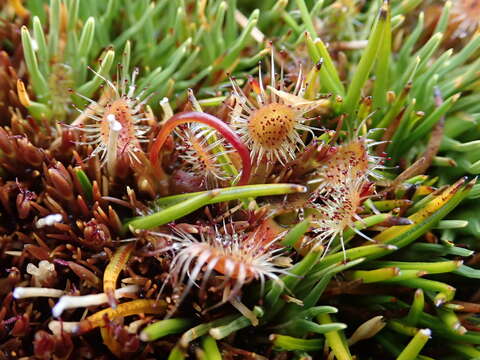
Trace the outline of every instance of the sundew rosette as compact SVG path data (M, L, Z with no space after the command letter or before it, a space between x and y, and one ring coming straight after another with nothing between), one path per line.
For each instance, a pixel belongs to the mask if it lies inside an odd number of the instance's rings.
M214 305L213 308L230 301L237 308L242 288L253 281L259 281L261 294L268 279L281 283L280 274L288 274L289 263L283 255L284 250L279 244L280 239L284 236L284 233L277 234L269 228L268 223L265 222L254 230L243 232L235 232L233 226L223 224L223 226L204 227L195 235L187 232L179 227L171 226L172 234L163 234L171 240L171 245L168 249L175 254L171 262L168 279L173 289L181 288L181 284L186 284L179 295L172 314L189 293L193 286L197 285L200 290L200 298L205 297L206 285L216 277L220 280L221 284L215 287L223 291L222 301ZM241 306L241 312L246 311L244 306ZM202 279L201 283L197 284L198 279Z
M307 86L302 70L299 71L296 83L286 88L283 76L283 70L278 84L276 80L274 63L272 51L270 84L264 87L263 78L260 68L258 79L249 78L249 84L254 96L245 93L235 80L231 79L235 104L231 113L231 124L242 140L250 150L252 158L257 164L266 159L267 162L284 164L291 160L295 159L296 155L300 149L304 148L305 144L302 137L304 133L312 133L315 128L309 125L310 120L307 115L311 110L326 111L330 103L328 99L310 100L304 97Z
M313 242L319 242L325 244L325 255L328 251L333 241L336 237L340 237L340 242L344 251L344 247L343 234L345 230L352 229L361 236L366 237L361 232L355 229L354 222L363 220L357 213L358 209L362 202L366 199L366 195L364 191L365 183L362 178L351 178L343 182L345 186L337 186L329 188L329 192L315 192L310 196L308 206L311 210L309 214L311 216L312 230L315 235L311 240Z
M384 156L378 156L371 154L371 148L383 142L376 142L364 136L360 136L347 141L337 146L329 146L328 154L322 162L318 170L314 172L313 179L309 182L315 185L318 192L328 192L330 188L341 187L346 187L348 182L355 178L365 182L369 179L377 179L381 177L376 170L385 168L383 165L385 158Z
M214 129L199 123L189 123L178 127L174 131L178 138L178 142L176 148L181 169L191 174L198 180L200 188L213 188L232 180L230 175L226 170L228 164L222 160L228 159L225 156L235 151L227 145L223 138L217 136Z
M308 213L311 217L313 226L312 230L315 235L310 241L319 242L325 244L325 254L327 253L334 239L338 237L344 251L343 232L349 228L359 235L369 240L369 238L355 228L354 223L363 220L358 213L360 205L375 192L375 180L381 176L375 171L384 168L383 164L384 158L380 156L374 156L369 153L369 148L378 144L362 136L348 141L334 148L315 174L315 178L309 182L313 189L310 194L306 208Z
M73 128L84 134L84 140L78 143L82 145L90 145L94 148L89 157L100 156L101 166L106 166L108 172L111 176L115 175L118 163L130 165L142 163L139 157L144 154L140 143L149 141L146 136L150 129L147 121L152 120L152 116L147 110L146 106L149 96L145 96L145 90L138 91L135 83L139 70L135 69L131 76L131 81L124 71L116 84L97 73L95 74L103 79L107 86L99 101L95 101L77 93L77 95L88 101L89 105L82 111L82 115L72 124Z

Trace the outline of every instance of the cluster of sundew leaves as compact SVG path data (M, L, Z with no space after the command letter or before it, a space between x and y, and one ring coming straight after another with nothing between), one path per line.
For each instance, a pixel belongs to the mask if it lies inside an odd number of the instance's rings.
M425 156L426 163L417 165L416 175L422 173L431 165L437 168L433 173L439 176L439 184L449 184L460 175L478 175L478 130L479 112L478 101L479 67L478 54L480 43L478 31L465 39L449 37L458 25L455 21L459 9L468 6L468 1L439 3L416 1L392 1L391 21L375 39L375 46L366 46L362 62L346 62L343 69L324 66L325 71L320 73L322 92L343 96L336 101L342 102L334 108L337 113L357 114L357 123L369 117L369 128L379 128L373 135L373 139L389 141L377 149L377 153L386 152L391 159L390 164L395 165L401 161L404 168ZM361 10L356 2L335 3L319 2L304 7L296 2L278 4L275 15L291 25L294 20L289 18L288 7L299 7L295 13L298 18L292 27L296 36L289 36L291 42L283 43L287 47L305 43L313 62L323 58L325 65L329 64L324 43L317 36L329 42L332 35L336 41L329 44L331 50L340 47L336 54L358 60L363 52L356 49L368 36L375 15L382 3L373 1L367 8ZM478 238L477 222L474 216L470 216L475 210L473 203L472 210L458 215L472 222L464 231ZM409 32L401 29L406 17L411 11L416 11L417 17ZM352 84L346 92L338 81L336 72L347 72L345 77L351 79ZM318 17L322 18L324 37L321 30L315 29L313 23ZM432 22L430 6L436 6L441 10ZM425 37L426 17L429 17L429 37ZM362 84L369 89L369 93L362 92L363 98L359 102ZM479 22L467 14L463 16L474 25ZM285 33L285 29L278 25L279 29L275 32L278 37ZM461 45L456 50L448 48L460 40ZM471 14L477 14L478 10L472 2ZM455 235L449 231L445 236L452 241ZM429 142L421 141L431 133ZM328 29L335 22L333 34ZM371 78L366 74L371 70ZM374 63L376 55L379 59Z
M348 261L341 266L343 255L340 251L322 258L318 251L312 251L292 268L292 275L304 275L304 280L294 276L286 276L282 282L303 305L285 302L277 283L270 284L263 309L258 307L253 310L264 322L258 331L259 337L269 333L268 326L278 325L270 339L279 350L289 350L303 358L322 350L325 339L337 358L350 358L341 330L345 325L333 322L330 314L336 309L325 306L315 306L333 276L355 265L356 269L343 273L346 280L362 280L363 284L373 283L418 288L413 303L405 317L395 316L387 321L389 327L376 335L376 340L387 350L403 359L415 357L428 339L429 332L421 328L428 328L441 339L450 340L449 349L455 356L477 356L475 347L466 344L478 344L478 335L474 332L465 333L455 313L469 304L451 303L454 288L440 281L418 278L425 275L454 271L461 275L474 278L478 276L474 269L463 266L457 261L441 261L445 255L468 256L470 251L453 246L455 236L445 230L439 244L416 243L386 261L372 261L393 251L398 247L404 247L434 226L448 230L465 225L460 221L440 221L467 193L469 187L462 183L432 194L434 181L422 176L411 177L418 170L414 169L396 183L394 199L374 201L366 205L366 212L376 210L387 211L411 197L405 210L414 224L389 228L375 237L380 242L386 242L391 246L371 245L350 248L347 252ZM478 36L474 36L464 48L451 59L437 51L441 46L441 36L435 36L417 50L418 59L411 54L419 31L411 33L402 46L391 54L382 47L384 43L389 50L389 26L401 28L404 16L422 2L406 1L393 4L391 26L388 21L390 14L386 9L375 24L366 49L354 51L350 56L361 61L345 69L349 75L336 76L335 59L330 58L321 42L314 43L317 31L312 20L335 12L335 4L306 4L302 1L290 2L265 2L264 30L268 36L287 34L289 28L297 35L295 42L305 42L314 62L324 59L319 78L324 93L334 94L337 103L331 106L337 114L346 114L345 127L351 130L374 112L367 124L369 128L386 127L373 135L378 139L392 140L387 149L395 164L400 160L406 161L405 168L425 151L425 141L418 146L410 139L421 140L444 118L454 126L457 113L468 114L470 122L475 111L473 96L460 108L455 108L455 93L462 92L461 100L475 95L475 83L478 79L475 64L468 61L478 49ZM201 194L188 204L181 202L190 196L160 199L157 203L169 206L177 202L177 208L168 207L150 217L137 219L129 223L133 227L153 227L166 223L205 205L206 198L221 201L239 198L237 191L228 198L228 188L216 194ZM354 3L346 5L348 16L337 14L347 26L341 33L328 34L330 40L366 40L380 4L373 2L359 14ZM219 340L250 325L250 320L238 315L232 315L209 324L199 325L183 335L177 348L171 354L171 358L182 358L181 349L196 336L209 332L212 337ZM357 296L375 313L379 308L395 314L409 308L407 304L391 296L372 295L365 291ZM160 323L144 330L153 334L150 339L188 328L192 323L179 318ZM475 148L475 135L460 136L476 126L469 124L462 133L452 135L458 139L455 148L447 141L446 151L462 153L463 146ZM466 173L474 173L474 159L449 174L442 169L443 184ZM285 241L293 245L309 227L303 221L292 229ZM200 346L208 355L220 356L214 339L205 336ZM355 225L361 228L376 224L388 218L380 214L369 217ZM442 32L448 24L448 3L436 30ZM451 161L438 156L428 160L437 166L453 165ZM359 99L363 85L372 88L373 99ZM454 82L455 92L451 94L451 72L454 68L463 76ZM424 312L425 301L424 294L437 309ZM257 193L245 192L246 197L271 194L257 187ZM338 300L340 310L349 311L347 301ZM376 76L372 86L368 86L370 70ZM351 78L349 87L345 90L341 80ZM350 327L349 316L338 315ZM402 347L410 336L412 341L402 352ZM142 312L148 308L139 306L132 311ZM283 313L282 322L274 318L278 313ZM131 35L133 43L145 43ZM400 346L397 334L405 337ZM290 320L301 317L306 321L295 322ZM354 31L360 22L363 31ZM424 120L418 111L423 111L427 116ZM306 338L297 338L302 333L309 334ZM412 197L410 193L414 184L416 190ZM356 317L352 324L359 323L361 318ZM341 291L332 286L329 292ZM401 72L402 76L386 76ZM476 188L469 196L476 197ZM436 257L438 262L426 263ZM267 32L270 24L277 24ZM403 50L405 64L401 63ZM412 154L404 155L409 148ZM397 125L389 127L396 119ZM458 155L450 155L454 161ZM465 215L469 221L473 215ZM442 87L442 76L446 78Z

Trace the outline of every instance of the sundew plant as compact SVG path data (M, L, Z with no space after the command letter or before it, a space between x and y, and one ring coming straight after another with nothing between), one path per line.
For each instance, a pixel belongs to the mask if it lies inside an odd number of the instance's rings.
M480 358L480 186L475 183L480 170L480 1L471 0L135 0L2 0L0 12L0 359L275 359L348 359L449 360Z

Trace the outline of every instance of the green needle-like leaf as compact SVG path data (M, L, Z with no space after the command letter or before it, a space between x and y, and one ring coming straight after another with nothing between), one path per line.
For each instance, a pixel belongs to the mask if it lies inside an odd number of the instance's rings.
M431 329L421 329L412 339L409 343L397 358L397 360L406 360L415 359L423 348L427 342L430 338L431 334Z
M33 88L36 94L39 101L44 102L49 98L50 91L46 80L44 76L41 72L38 63L37 58L34 51L33 41L31 38L27 27L23 26L21 29L21 35L24 54L25 58L25 62L29 71Z
M323 339L302 339L284 335L276 334L270 335L270 339L275 347L283 350L296 351L318 351L322 350L324 343Z
M87 97L91 97L94 93L104 81L101 77L107 77L113 64L115 54L113 50L108 50L103 58L100 66L93 78L93 79L79 87L77 90L77 92Z
M347 360L351 360L352 358L350 351L343 335L344 334L337 330L335 331L327 332L325 335L327 345L329 346L337 359ZM322 324L327 324L332 323L331 317L327 314L322 314L317 317L317 320Z
M422 289L417 289L415 292L413 301L408 313L404 320L407 325L413 326L417 326L420 316L424 309L425 304L424 299L424 293Z
M369 76L375 62L379 49L383 47L383 43L385 40L385 34L390 25L389 24L390 19L388 2L384 2L381 8L376 22L373 28L366 48L361 58L350 85L348 89L343 108L344 112L349 115L347 122L347 128L351 130L356 127L355 111L359 103L362 89Z
M140 334L140 339L143 341L153 341L168 335L179 333L189 328L188 327L192 325L192 319L177 318L175 319L167 319L158 321L147 326Z
M84 26L81 34L79 43L77 51L77 56L86 58L90 52L95 32L95 20L93 17L89 17L86 22Z
M250 185L230 187L219 189L215 189L218 191L218 195L207 204L210 204L220 202L230 201L243 198L252 198L264 196L282 195L291 193L306 192L306 188L302 186L291 184L266 184L262 185ZM199 192L176 195L160 198L154 201L156 206L163 207L180 203L180 202L201 194L208 193L205 191L203 192Z
M374 108L384 109L387 101L386 94L388 89L389 79L389 70L392 44L391 15L389 10L387 16L385 30L384 28L385 33L382 40L380 49L378 51L378 57L375 72L375 80L373 92L373 100Z

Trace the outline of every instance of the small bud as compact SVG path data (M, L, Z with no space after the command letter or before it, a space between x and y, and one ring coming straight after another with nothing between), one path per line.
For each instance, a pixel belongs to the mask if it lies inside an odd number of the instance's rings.
M140 176L138 180L137 179L139 191L143 193L147 194L153 198L153 196L154 198L156 193L155 189L155 186L149 178L145 176Z
M67 172L67 176L63 175L62 172L55 168L49 168L48 171L48 177L57 192L62 195L66 199L71 198L73 191L73 185L71 181L70 177Z
M386 324L382 316L376 316L359 326L354 333L348 340L348 343L350 346L353 345L359 341L363 340L368 339L374 336L385 327Z
M83 266L76 263L72 261L69 261L68 264L69 268L81 279L86 281L87 282L92 286L96 287L97 286L101 283L100 279L90 270Z
M26 162L33 166L38 167L41 165L44 159L44 154L42 150L36 147L29 142L27 138L22 138L17 141L19 150L19 154L21 155L25 162Z
M29 215L31 208L31 201L35 199L36 197L35 193L32 192L27 190L21 189L20 193L17 196L16 201L16 205L18 213L20 219L26 219Z
M106 225L99 223L94 220L87 222L84 232L84 240L85 244L93 248L100 249L104 246L111 241L111 235L109 229Z
M12 155L13 151L13 147L8 134L4 129L0 127L0 148L4 154L8 156Z
M386 98L388 103L391 104L395 101L396 97L396 96L395 92L391 91L388 91L386 94Z
M30 324L29 317L26 313L17 319L11 333L12 336L23 336L27 334L30 328Z

